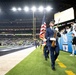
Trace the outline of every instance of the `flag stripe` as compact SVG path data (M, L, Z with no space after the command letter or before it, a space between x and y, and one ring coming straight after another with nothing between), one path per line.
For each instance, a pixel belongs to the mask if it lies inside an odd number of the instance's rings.
M39 34L40 39L43 39L45 36L46 25L45 18L45 14L44 14L41 27L40 30L40 36Z

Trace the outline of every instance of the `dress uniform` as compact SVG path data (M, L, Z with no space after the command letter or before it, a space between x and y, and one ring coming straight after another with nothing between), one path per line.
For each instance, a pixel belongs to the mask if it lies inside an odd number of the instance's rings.
M46 33L45 38L47 39L47 43L46 43L48 47L50 55L51 60L51 64L52 70L55 70L55 61L57 58L59 54L59 48L58 39L56 38L54 38L54 29L52 29L54 25L54 21L51 21L49 25L50 25L50 27L46 29ZM52 47L52 42L55 41L56 45L55 47Z
M47 59L48 57L49 59L49 54L48 45L47 47L46 43L45 41L44 52L44 56L46 61Z

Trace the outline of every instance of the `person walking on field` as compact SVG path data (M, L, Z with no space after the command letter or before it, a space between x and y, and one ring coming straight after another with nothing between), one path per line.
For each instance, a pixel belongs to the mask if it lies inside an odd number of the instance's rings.
M52 70L56 70L55 67L55 62L59 54L59 45L57 36L55 37L54 38L55 30L53 28L55 21L53 21L55 20L51 21L49 25L50 25L50 27L46 29L46 32L45 37L47 41L46 40L46 44L47 44L50 55L51 62L51 66ZM52 46L53 41L55 44L54 45L56 46Z

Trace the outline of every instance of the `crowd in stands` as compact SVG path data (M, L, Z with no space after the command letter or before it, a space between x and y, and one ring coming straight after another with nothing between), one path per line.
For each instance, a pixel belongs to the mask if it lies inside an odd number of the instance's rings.
M71 23L71 27L70 27L66 25L67 26L60 31L61 36L62 36L71 32L72 39L71 44L72 42L72 52L71 56L73 56L76 49L76 23L72 22ZM56 27L57 32L58 30L58 28Z
M33 44L33 41L29 39L25 38L0 38L0 45L3 46L15 46L26 45Z
M76 25L73 21L71 24L71 27L67 26L60 31L61 34L65 34L71 32L73 32L75 35L76 37Z

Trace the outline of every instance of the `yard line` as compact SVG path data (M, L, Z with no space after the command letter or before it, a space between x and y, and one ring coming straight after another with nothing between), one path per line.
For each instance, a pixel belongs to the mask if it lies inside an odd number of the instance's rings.
M68 70L64 71L68 74L66 75L75 75L72 71Z

